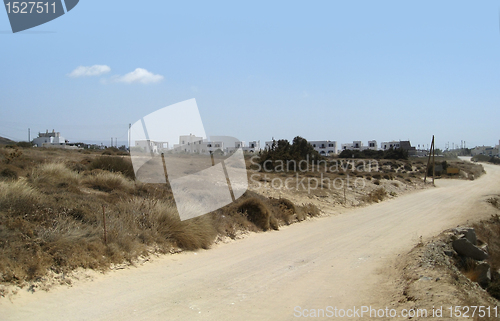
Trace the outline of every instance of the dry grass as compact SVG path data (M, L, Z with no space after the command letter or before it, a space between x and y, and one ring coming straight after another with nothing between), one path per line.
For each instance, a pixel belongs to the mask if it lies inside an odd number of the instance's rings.
M384 200L387 196L387 192L383 187L379 187L366 195L364 199L365 202L372 203L377 203Z
M492 271L498 271L500 268L500 216L494 214L489 220L485 220L478 223L474 225L478 238L488 244L488 253L489 255L488 262L490 265ZM490 294L498 300L500 300L500 275L496 272L492 274L492 281L487 289Z
M0 171L7 169L18 173L19 179L7 178L0 180L0 283L15 283L21 285L41 278L50 270L58 273L70 271L79 267L106 270L111 263L133 262L137 257L148 253L153 249L157 252L166 253L176 248L191 250L211 247L218 234L233 238L245 231L264 231L301 220L308 216L319 215L319 211L313 204L298 206L287 200L282 199L275 203L268 198L249 192L233 203L212 213L184 221L180 221L170 187L164 184L146 184L135 182L118 169L118 165L127 165L128 160L122 162L111 157L100 158L99 154L40 149L28 149L13 153L0 148ZM107 244L103 238L103 206L105 211L107 234ZM114 168L105 170L103 164L112 164Z
M238 204L237 211L247 218L250 222L254 223L257 227L265 231L270 229L270 220L271 214L267 206L263 202L256 198L249 198L242 201Z
M46 163L38 166L31 172L30 180L35 186L39 186L44 184L62 186L74 185L78 185L79 181L79 175L68 168L62 163Z
M109 157L101 156L91 161L88 165L89 170L99 169L111 172L120 173L127 177L131 179L135 178L133 167L131 162L129 158L117 157Z
M97 170L83 177L82 183L94 189L106 192L109 192L117 190L128 192L131 192L134 188L134 183L119 173L110 172Z
M20 181L6 182L0 182L0 212L9 211L19 214L24 214L25 212L32 211L36 205L40 204L41 197L40 193L29 185L24 181L18 180ZM1 222L0 225L1 228Z

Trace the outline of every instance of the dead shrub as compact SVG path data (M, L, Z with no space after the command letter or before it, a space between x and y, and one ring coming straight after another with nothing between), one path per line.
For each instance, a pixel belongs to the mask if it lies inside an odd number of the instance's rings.
M379 201L383 201L386 197L387 196L387 192L383 187L379 187L366 195L364 198L365 202L374 203L378 203Z
M0 177L5 180L16 180L18 179L18 175L17 171L13 170L9 168L4 168L0 173Z
M269 230L270 226L270 213L269 209L265 206L263 202L258 199L254 197L253 198L249 198L242 201L237 207L237 211L242 214L246 216L248 220L256 225L256 226L265 231Z
M309 203L301 206L301 210L307 215L311 217L319 216L320 215L320 211L317 206L311 203Z
M493 206L498 209L500 209L500 198L498 197L492 197L488 199L487 198L487 202L491 204Z
M126 177L131 179L135 179L135 176L132 164L129 158L119 157L110 157L103 156L93 159L88 166L89 170L99 169L115 173L120 172Z
M277 210L273 212L275 217L278 221L282 221L286 224L289 225L296 219L299 221L303 220L304 218L303 214L297 214L297 209L293 203L289 200L284 198L278 199L271 199L271 203Z

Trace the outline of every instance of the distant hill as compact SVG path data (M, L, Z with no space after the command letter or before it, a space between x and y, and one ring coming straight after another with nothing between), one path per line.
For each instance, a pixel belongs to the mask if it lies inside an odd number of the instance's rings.
M12 144L15 143L15 142L9 139L2 137L0 137L0 145Z

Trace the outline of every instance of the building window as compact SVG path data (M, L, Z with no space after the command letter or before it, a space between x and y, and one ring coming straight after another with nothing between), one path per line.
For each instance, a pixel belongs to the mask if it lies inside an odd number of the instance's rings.
M328 147L334 147L334 145L332 144L328 144Z

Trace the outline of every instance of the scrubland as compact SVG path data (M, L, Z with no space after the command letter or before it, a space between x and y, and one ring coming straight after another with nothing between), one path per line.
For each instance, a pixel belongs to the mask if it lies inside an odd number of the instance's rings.
M223 238L235 238L243 233L276 230L281 226L319 215L319 209L309 204L298 205L287 199L271 199L249 191L234 203L208 214L185 221L180 221L170 187L164 184L145 184L135 181L132 167L129 157L117 155L114 151L95 152L42 149L0 148L0 283L21 285L41 279L47 272L64 273L81 267L105 271L113 264L132 262L139 257L154 253L165 253L208 248L216 241Z
M337 172L256 172L250 156L246 157L249 176L258 173L257 182L262 183L261 189L250 183L250 190L234 203L208 214L185 221L180 221L169 184L145 184L135 180L130 158L123 152L111 149L100 151L25 148L2 146L0 150L0 283L22 285L42 279L47 273L66 273L81 267L104 271L114 264L127 262L132 264L137 258L156 253L173 253L185 250L207 249L220 240L234 239L247 232L264 232L320 215L321 199L334 206L350 206L379 202L402 193L410 188L420 188L427 160L379 160L375 171L360 171L354 159ZM319 178L321 174L331 179L357 178L367 183L368 189L357 189L352 185L343 190L316 189L312 192L299 187L290 191L270 193L273 189L269 184L277 177L285 178L296 174L300 177ZM474 167L458 162L469 179L483 171L479 164ZM330 164L341 159L327 159Z

